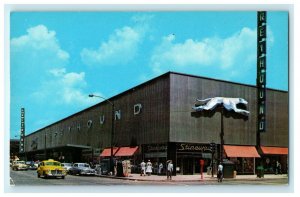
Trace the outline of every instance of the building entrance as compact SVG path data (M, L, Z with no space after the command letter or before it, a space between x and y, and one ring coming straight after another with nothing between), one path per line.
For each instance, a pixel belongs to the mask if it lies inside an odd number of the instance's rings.
M184 158L183 163L183 174L185 175L189 175L193 174L193 166L194 168L193 163L193 158Z

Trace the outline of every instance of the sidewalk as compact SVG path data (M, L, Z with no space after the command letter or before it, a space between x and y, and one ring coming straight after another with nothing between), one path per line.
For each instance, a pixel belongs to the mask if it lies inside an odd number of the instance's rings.
M150 175L152 176L140 176L140 174L131 174L127 177L123 177L107 176L101 176L100 174L101 177L112 178L128 180L139 181L164 181L168 181L166 176ZM217 176L211 177L213 176L205 174L203 174L203 179L201 179L201 175L180 175L172 176L172 181L184 182L188 182L188 181L192 182L197 181L217 181ZM277 175L271 174L267 174L263 176L265 177L263 178L258 178L257 175L237 175L236 178L224 178L225 181L227 179L232 181L233 180L239 181L240 180L251 180L256 181L254 180L274 179L286 179L288 178L287 174Z

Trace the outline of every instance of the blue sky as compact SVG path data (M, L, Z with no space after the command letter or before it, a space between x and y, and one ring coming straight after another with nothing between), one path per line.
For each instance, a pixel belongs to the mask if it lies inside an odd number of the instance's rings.
M257 12L211 12L207 11L197 12L174 12L12 12L10 27L10 57L11 129L11 138L16 138L20 130L20 108L25 106L26 114L26 134L28 134L101 101L96 98L89 98L87 94L92 93L108 98L168 71L173 71L253 85L256 83L256 40ZM288 12L268 12L267 19L268 28L267 51L267 87L282 90L288 90Z

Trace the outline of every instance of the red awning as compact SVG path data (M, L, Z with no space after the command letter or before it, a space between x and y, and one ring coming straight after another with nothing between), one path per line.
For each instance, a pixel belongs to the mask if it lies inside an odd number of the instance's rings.
M130 156L135 155L133 154L137 151L138 147L138 146L134 147L120 147L120 149L116 152L115 156Z
M263 154L278 155L288 155L288 148L280 147L273 147L261 146L261 151L262 149Z
M254 158L255 157L259 158L260 156L257 151L255 147L253 146L239 146L223 145L225 152L228 157L242 157L246 158L246 157L250 158Z
M107 148L105 149L104 149L100 155L100 157L110 157L111 155L111 148ZM113 155L115 155L117 150L120 148L114 147L113 150Z

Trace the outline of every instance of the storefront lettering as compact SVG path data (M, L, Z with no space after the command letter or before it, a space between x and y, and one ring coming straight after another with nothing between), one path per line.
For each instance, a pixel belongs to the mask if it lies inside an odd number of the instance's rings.
M147 146L148 153L149 152L156 152L163 151L167 151L167 146L166 145L154 146L149 146L151 145Z
M179 145L178 151L199 151L203 152L207 151L211 151L210 147L206 145L197 145L183 144L183 143Z

